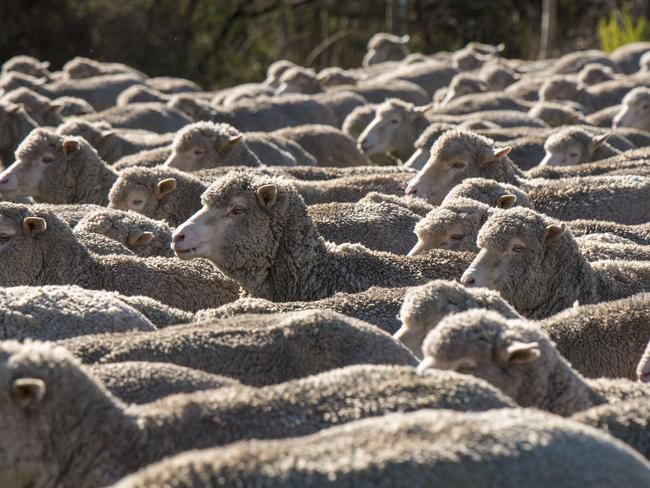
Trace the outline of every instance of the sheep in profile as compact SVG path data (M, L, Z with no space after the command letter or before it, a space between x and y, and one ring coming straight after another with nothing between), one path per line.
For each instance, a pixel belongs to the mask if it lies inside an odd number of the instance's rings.
M423 359L422 343L429 332L447 315L477 308L493 310L508 318L517 318L521 316L496 292L483 288L467 288L455 281L435 280L423 285L408 288L404 296L399 315L402 324L400 328L393 336L407 346L416 357Z
M199 309L219 306L237 298L239 293L235 284L210 268L207 263L182 263L177 260L165 258L142 258L115 255L101 256L89 252L78 239L68 225L51 212L5 202L0 204L0 228L3 238L1 250L5 272L0 273L0 286L32 286L65 284L76 285L91 289L102 289L121 292L126 295L146 295L183 310L195 311Z
M159 134L147 131L127 129L116 129L104 122L90 122L75 117L56 127L56 133L63 136L80 136L92 145L102 159L110 164L129 154L135 154L141 151L167 146L172 142L174 136L170 133L166 134Z
M13 72L22 73L37 78L45 78L49 79L52 73L49 71L50 63L47 61L41 61L34 57L23 55L18 55L9 59L2 64L1 73L3 75Z
M429 278L454 278L467 262L467 255L443 251L420 258L412 258L371 251L360 245L335 245L325 242L319 234L307 212L306 205L292 184L282 179L238 173L231 173L210 186L202 196L203 207L174 233L172 246L177 255L183 259L206 257L228 276L232 277L250 296L265 298L275 301L312 300L327 297L338 291L355 292L362 291L372 286L402 286L418 284Z
M363 59L362 65L365 67L389 61L399 61L405 58L409 53L407 44L411 38L407 35L399 37L388 33L377 33L372 36L367 45L367 52Z
M561 356L546 333L523 320L506 318L493 311L475 309L445 317L429 334L422 345L425 357L418 369L436 368L454 371L475 376L485 380L498 388L523 407L535 407L564 417L597 405L644 397L650 396L650 387L622 379L585 379Z
M88 142L79 137L64 137L46 129L39 128L31 132L16 151L16 161L0 175L0 192L4 195L13 197L22 196L30 196L39 201L51 203L86 203L104 205L108 204L108 192L117 178L117 173L104 162Z
M443 99L439 102L438 107L445 107L451 100L470 94L490 91L489 90L487 84L480 79L475 75L464 73L460 73L453 78L448 88L447 88Z
M83 115L95 113L95 111L91 105L84 100L77 97L63 96L53 100L53 104L57 106L58 113L65 119L71 117L75 117Z
M239 165L256 167L261 165L259 158L250 150L246 143L244 134L228 124L217 124L210 122L198 122L185 127L176 134L172 146L172 153L163 165L185 171L192 171L217 166L230 166Z
M418 107L397 99L390 99L376 107L374 118L358 137L358 144L360 149L369 156L388 152L405 161L411 156L416 140L430 124L424 114L431 106Z
M357 140L359 136L372 121L374 118L377 105L375 104L365 104L367 105L360 106L354 109L346 118L342 126L342 131L354 139Z
M644 87L640 87L632 90L623 98L621 109L616 114L611 125L615 128L624 127L628 127L635 128L650 132L650 88Z
M648 459L650 459L650 419L647 399L641 398L616 403L597 406L578 413L572 416L572 420L591 426L603 431L629 445Z
M0 422L3 434L0 444L5 455L0 458L0 476L7 486L19 486L24 483L89 488L109 485L129 473L170 455L192 449L223 445L244 439L281 438L312 433L331 426L392 412L417 410L423 408L444 408L462 411L510 407L514 403L484 382L452 373L436 372L421 376L416 374L413 368L365 365L337 370L288 383L260 388L237 386L210 391L174 395L149 404L127 406L108 393L87 368L80 365L62 348L35 342L23 344L7 341L0 345L0 377L3 383Z
M650 483L650 464L631 448L594 428L531 409L502 409L481 413L459 413L437 410L428 410L364 420L333 428L306 437L268 441L252 440L224 447L184 453L151 465L119 482L114 488L150 488L160 486L181 486L189 488L201 488L210 482L214 486L343 486L369 488L389 483L396 487L419 486L586 486L597 484L607 485L643 486Z
M65 63L62 69L64 76L73 79L80 79L89 78L102 75L121 74L133 74L139 76L144 79L147 76L131 67L121 63L109 63L101 62L85 57L78 56Z
M432 123L423 131L415 141L413 149L415 149L403 166L410 169L421 170L427 162L430 156L430 150L437 139L444 133L449 130L456 128L454 124L443 122L439 123Z
M1 100L11 104L21 104L32 119L40 125L57 126L62 123L63 119L59 112L61 106L54 102L50 99L33 91L28 88L23 87L11 91L3 95Z
M135 212L127 212L105 209L90 213L79 220L74 228L75 232L82 232L102 235L114 240L131 250L135 254L141 257L173 257L173 252L170 247L172 230L165 222L154 220Z
M272 88L276 88L279 86L279 82L280 78L285 71L298 65L286 59L282 59L274 62L269 65L266 72L267 76L263 84L270 86Z
M94 378L98 380L109 393L127 404L143 404L150 403L168 396L181 393L189 393L207 390L216 390L221 388L242 387L237 381L226 377L168 363L139 361L128 361L119 363L98 364L89 366L89 371Z
M570 107L568 107L560 103L545 101L540 101L533 106L528 112L528 115L542 120L552 127L557 127L566 125L581 124L585 124L586 121L580 112Z
M643 353L639 362L636 369L637 379L642 382L650 382L650 340L647 346Z
M576 302L583 304L622 298L644 291L650 291L650 268L645 262L611 261L601 261L590 264L582 254L574 237L563 224L527 208L515 207L510 209L494 212L480 230L477 241L480 251L474 261L463 275L461 282L467 286L479 286L495 289L524 316L532 318L543 318L570 307Z
M540 162L539 166L568 166L586 163L608 158L622 153L606 143L609 137L608 133L596 135L578 127L569 127L559 131L548 138L544 145L546 153L544 159Z

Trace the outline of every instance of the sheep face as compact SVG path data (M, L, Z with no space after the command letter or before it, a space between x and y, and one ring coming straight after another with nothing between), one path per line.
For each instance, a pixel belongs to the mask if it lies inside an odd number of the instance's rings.
M49 185L65 185L67 172L70 160L81 148L81 141L76 138L64 138L44 129L35 129L21 144L16 151L16 161L0 175L0 193L10 197L27 196L38 198L47 193Z
M137 171L125 171L114 184L109 193L109 208L127 211L133 211L144 215L148 217L155 218L159 206L165 199L169 195L177 190L177 182L175 178L140 178Z
M475 205L463 206L463 208L452 208L440 207L433 210L416 225L415 231L418 241L410 252L409 256L421 254L432 249L445 249L461 251L477 251L476 242L476 236L487 214L488 208L477 203Z
M520 393L530 382L530 376L538 376L537 370L542 356L542 349L533 329L513 321L508 321L495 312L480 310L472 310L444 318L428 335L423 344L425 358L417 369L421 371L432 368L449 370L482 378L516 400L520 397Z
M650 132L650 89L640 87L631 91L624 97L622 107L613 120L613 128L624 127L628 127L643 130Z
M236 129L227 124L215 124L208 122L200 122L186 127L178 133L172 146L172 152L163 165L185 171L195 171L224 164L230 154L244 140L244 135Z
M30 215L26 206L4 203L0 207L0 254L4 269L0 273L0 286L16 286L32 284L43 268L44 264L43 251L40 247L47 225L46 221L42 218Z
M280 79L280 83L278 87L275 91L276 95L299 93L300 94L314 94L321 93L323 89L321 84L315 73L311 70L307 70L303 68L291 68L284 72Z
M259 269L260 264L272 260L277 244L272 229L272 214L275 210L278 187L274 184L264 184L252 190L241 187L226 178L223 182L216 183L203 194L203 207L187 221L177 228L172 237L172 249L180 259L191 259L201 257L209 259L228 276L229 271L242 266L254 266Z
M359 136L358 141L358 145L361 151L370 156L392 151L399 147L402 140L412 138L412 133L415 129L413 124L429 106L416 108L413 105L389 101L377 107L374 118Z
M468 177L490 177L492 170L491 166L501 164L500 159L506 156L510 151L510 147L500 148L492 148L489 140L483 140L478 136L467 132L455 131L448 131L436 141L431 150L430 158L425 165L409 184L406 189L406 195L426 199L429 203L438 205L452 188Z
M6 487L45 486L54 478L48 475L58 472L59 468L50 451L54 449L48 438L51 428L47 424L41 412L42 406L47 400L47 390L45 381L30 371L24 354L20 355L20 344L12 342L4 342L0 351L0 428L3 434L0 440L0 485ZM35 355L34 360L39 360Z
M545 143L546 154L539 166L567 166L585 163L592 161L595 151L607 141L609 134L597 135L592 135L580 130L569 129L550 136Z

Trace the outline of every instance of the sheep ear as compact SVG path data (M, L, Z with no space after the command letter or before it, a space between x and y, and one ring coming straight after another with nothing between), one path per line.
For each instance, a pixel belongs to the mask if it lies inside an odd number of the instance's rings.
M414 107L414 112L419 113L424 113L430 109L434 107L435 104L432 102L426 105Z
M586 91L588 86L582 82L578 82L576 85L576 89L578 93L581 93Z
M603 145L608 139L610 135L609 133L606 133L592 137L591 146L594 150Z
M400 37L400 42L401 44L405 44L409 42L410 40L410 36L408 35L403 35L405 36Z
M127 243L130 248L140 246L147 244L152 241L156 236L152 233L147 231L143 231L139 229L129 232L129 235L127 239Z
M63 151L66 155L68 155L79 150L80 146L80 145L79 141L72 139L67 139L65 140L64 140L62 145Z
M546 242L556 239L562 235L565 231L566 227L564 223L560 225L556 224L551 224L546 227L544 233L544 238Z
M505 50L505 44L503 43L501 43L496 46L494 51L495 53L499 53Z
M158 182L155 188L155 193L157 198L160 199L165 196L176 190L177 186L177 182L175 178L167 178L159 181Z
M242 141L244 137L244 136L243 132L234 136L232 136L226 144L226 148L228 149L232 148L237 145L240 141Z
M50 103L46 110L47 113L54 112L59 112L63 107L63 105L59 103L55 102L51 102L53 103Z
M12 401L22 407L27 407L33 405L42 401L46 392L46 386L43 380L36 378L18 378L13 381L10 388L10 396Z
M111 129L112 130L105 130L101 132L101 136L100 137L102 141L104 141L109 138L115 135L116 133L115 131Z
M24 105L20 103L16 103L18 104L13 104L7 107L7 110L6 108L7 113L12 114L17 113L23 110L24 110Z
M497 197L496 204L497 208L508 209L514 207L518 198L512 194L504 194Z
M487 162L486 163L495 161L501 158L506 156L510 153L512 149L509 145L505 147L501 148L493 148L492 151L492 155L483 162Z
M264 207L268 208L272 207L275 203L277 198L277 186L274 184L268 184L262 186L257 189L256 194L259 203Z
M23 221L23 228L26 233L30 235L36 235L43 232L47 229L47 225L46 221L42 218L38 217L26 217Z
M42 61L44 62L40 62L38 66L43 69L49 69L50 65L50 62L48 61Z
M538 342L525 343L523 342L515 341L507 345L506 349L501 351L501 358L503 362L509 365L516 364L525 364L533 362L540 357L541 353Z

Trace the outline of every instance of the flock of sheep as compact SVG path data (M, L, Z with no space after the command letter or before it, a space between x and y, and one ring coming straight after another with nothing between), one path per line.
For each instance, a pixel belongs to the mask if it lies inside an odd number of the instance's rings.
M409 55L407 38L378 33L370 40L362 68L313 71L284 60L271 64L266 81L210 92L185 79L148 76L126 65L75 57L58 72L33 57L17 56L3 63L0 78L0 259L0 486L4 488L127 488L235 486L650 486L650 344L650 152L650 43L629 44L609 54L590 49L543 61L504 59L501 46L472 43L457 51Z

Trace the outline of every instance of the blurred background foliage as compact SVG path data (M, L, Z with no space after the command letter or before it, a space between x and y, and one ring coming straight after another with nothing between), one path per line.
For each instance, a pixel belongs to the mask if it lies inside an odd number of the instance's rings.
M60 68L64 62L77 55L108 61L124 62L152 75L174 75L196 80L207 89L263 79L267 64L282 57L316 68L332 65L347 67L360 65L368 40L374 32L385 31L410 34L412 51L431 52L456 49L472 40L494 43L505 42L507 57L536 58L539 52L543 0L363 0L359 1L337 0L4 0L0 17L0 62L16 54L29 54L51 62L54 68ZM553 54L592 47L610 50L625 42L650 39L647 18L650 14L650 0L630 0L625 3L607 0L552 0L556 5L556 28L551 50Z

